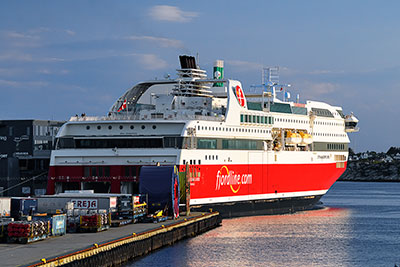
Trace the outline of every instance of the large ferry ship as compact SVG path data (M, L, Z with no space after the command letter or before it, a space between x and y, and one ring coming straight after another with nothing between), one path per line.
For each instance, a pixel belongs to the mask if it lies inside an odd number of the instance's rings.
M347 164L349 140L348 133L358 131L356 118L353 114L345 116L341 107L315 101L300 102L290 100L287 90L289 85L279 83L277 68L265 68L262 86L244 90L240 81L224 78L223 60L216 60L213 71L213 78L207 78L206 71L200 69L193 56L180 56L181 68L177 70L177 78L140 82L124 93L112 106L106 117L73 116L60 130L51 157L47 193L52 194L70 190L92 189L96 192L127 193L137 193L141 166L162 165L176 165L182 173L188 165L190 169L190 205L195 208L217 207L219 211L238 215L288 212L312 207L329 189L345 170ZM277 98L282 93L282 99Z

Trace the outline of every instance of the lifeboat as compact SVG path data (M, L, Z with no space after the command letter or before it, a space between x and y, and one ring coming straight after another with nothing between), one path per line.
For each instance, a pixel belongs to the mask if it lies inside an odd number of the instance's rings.
M299 133L302 139L301 138L301 143L299 144L304 145L308 145L312 143L313 142L312 135L305 133L301 131L299 132L301 133Z
M301 143L302 139L300 135L300 134L289 131L287 131L286 134L286 144L289 145L296 145Z

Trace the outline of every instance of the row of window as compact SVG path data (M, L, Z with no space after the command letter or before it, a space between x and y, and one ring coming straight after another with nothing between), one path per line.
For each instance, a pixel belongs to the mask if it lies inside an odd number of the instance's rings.
M292 119L280 118L276 118L276 121L279 122L295 123L299 123L306 124L309 122L305 120ZM316 121L315 124L318 125L335 126L343 126L343 123L330 122Z
M142 125L139 127L143 130L146 129L146 125ZM97 125L96 129L101 130L102 128L102 126L101 125ZM107 129L112 130L113 128L113 126L112 125L108 125ZM86 126L86 130L90 130L92 126L88 125ZM119 127L117 127L121 130L125 128L124 127L123 125L119 125ZM136 128L135 127L134 125L130 125L130 127L128 127L132 130ZM154 129L154 131L157 127L156 125L152 125L152 129Z
M345 162L336 162L336 168L345 168Z
M140 139L81 139L75 140L75 144L76 148L159 148L163 147L163 142L162 138L142 138Z
M245 140L235 139L231 139L229 140L222 140L222 148L225 149L247 150L256 150L257 148L257 141L255 140Z
M255 140L241 139L219 139L203 138L199 138L197 141L197 148L200 149L223 149L244 150L256 150L257 148L257 144L262 141ZM223 141L219 143L218 140L219 140Z
M110 167L108 166L88 166L84 167L84 177L110 177Z
M33 125L33 135L36 136L55 136L57 133L59 129L59 127L53 126L47 126ZM30 133L30 127L27 127L27 135L31 134Z
M184 137L164 137L162 138L149 138L127 139L78 139L74 140L73 138L59 138L57 141L57 149L68 148L182 148Z
M334 117L332 113L327 109L316 108L312 108L312 111L315 115L325 117L329 117L333 118Z
M266 116L253 115L245 114L241 114L240 117L240 122L243 123L249 123L266 124L274 124L274 117Z
M217 139L198 139L197 142L197 148L200 149L217 149Z
M200 159L196 160L195 159L186 161L184 158L183 163L183 165L187 165L185 164L187 163L191 165L199 164L199 165L201 164L201 160ZM218 160L218 155L205 155L205 160Z
M84 168L84 172L83 176L86 177L110 177L110 166L85 166ZM140 170L140 166L124 166L124 172L123 170L124 177L131 177L136 178L139 174Z
M344 155L335 155L334 157L335 161L346 161L346 156Z
M185 164L187 163L191 165L195 165L196 164L196 160L187 160L189 161L183 160L183 165L187 165ZM201 160L197 160L197 164L201 165L199 164L201 164Z
M333 143L328 143L327 145L327 149L330 150L344 150L345 148L345 144Z
M42 150L50 150L54 147L51 146L53 146L51 141L45 140L36 140L35 139L33 148L35 151Z
M318 125L334 126L343 126L343 123L329 122L319 121L315 121L315 124Z
M186 161L184 158L183 163L183 165L187 165L185 164L187 163L191 165L199 164L199 165L201 164L201 160L200 159L196 160L195 159ZM218 155L205 155L205 160L218 160Z
M341 134L325 133L313 133L314 136L322 136L337 137L344 137L347 135L345 134Z
M79 139L75 140L71 138L59 138L57 144L57 149L64 148L81 148L85 149L96 148L180 148L178 149L190 147L195 148L194 144L197 145L197 149L215 149L252 150L263 149L262 140L240 139L203 138L196 138L192 141L196 142L191 144L191 138L175 137L166 137L162 138L149 138L127 139ZM330 150L337 149L345 149L344 144L327 144L327 148ZM331 136L336 134L325 134Z
M295 123L299 123L306 124L309 122L305 120L292 119L280 118L276 118L276 121L279 122Z
M57 133L59 129L59 127L51 126L47 126L33 125L33 135L36 136L55 136ZM9 132L9 136L14 136L14 126L9 126L8 128ZM26 128L26 135L29 136L30 136L31 132L31 127L29 126L27 127Z
M198 126L198 130L202 130L217 131L236 132L256 133L271 133L271 130L261 129L256 129L238 128L234 128L226 127L228 128L221 127L203 126Z

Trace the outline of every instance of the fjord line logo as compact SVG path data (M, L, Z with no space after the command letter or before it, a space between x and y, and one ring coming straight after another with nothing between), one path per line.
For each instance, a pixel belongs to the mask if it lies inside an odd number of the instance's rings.
M236 174L233 170L229 171L228 167L224 165L225 166L222 166L220 170L218 170L216 177L216 186L215 190L218 191L221 189L221 186L229 186L231 189L233 193L237 193L240 189L241 185L252 184L252 174L244 173L246 174L239 174L241 173Z
M237 85L236 88L236 96L240 105L240 106L244 107L245 105L245 99L243 91L239 85Z

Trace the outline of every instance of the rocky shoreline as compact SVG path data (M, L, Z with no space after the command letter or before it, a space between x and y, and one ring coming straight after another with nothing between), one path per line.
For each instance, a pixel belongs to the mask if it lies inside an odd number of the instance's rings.
M381 182L400 182L400 160L398 160L396 156L392 157L390 153L386 153L365 152L355 155L350 155L346 171L343 174L338 180L341 181L363 181L374 182L372 181Z

